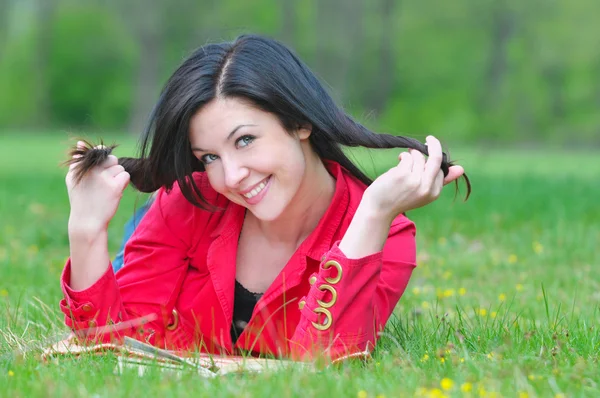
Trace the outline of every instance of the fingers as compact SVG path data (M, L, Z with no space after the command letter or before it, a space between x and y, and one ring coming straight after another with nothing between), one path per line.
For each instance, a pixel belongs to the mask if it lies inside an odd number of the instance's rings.
M112 177L114 177L121 173L125 171L124 167L118 164L105 168L104 173Z
M402 152L399 156L400 162L397 167L398 171L409 174L412 170L413 168L414 160L410 153L406 152Z
M413 172L422 172L425 168L426 160L424 155L419 151L414 149L410 149L409 151L413 159Z
M114 180L117 184L121 191L125 189L129 183L130 181L130 175L127 171L122 171L114 177Z
M449 169L448 175L443 179L443 184L446 185L454 181L460 177L464 174L464 168L461 166L457 165L455 166L451 166Z
M428 157L427 162L425 168L424 179L428 182L433 183L439 170L440 170L443 158L441 143L436 138L432 136L428 136L426 139L428 150Z

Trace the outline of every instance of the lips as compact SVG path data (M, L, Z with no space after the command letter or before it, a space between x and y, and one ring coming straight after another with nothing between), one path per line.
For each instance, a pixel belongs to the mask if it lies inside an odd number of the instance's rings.
M259 183L255 185L253 189L241 192L242 196L243 196L247 199L257 195L259 193L264 189L268 182L271 176L269 176L263 180Z
M269 188L272 176L270 176L265 179L259 183L251 190L245 192L242 196L248 204L256 204L261 201L264 196Z

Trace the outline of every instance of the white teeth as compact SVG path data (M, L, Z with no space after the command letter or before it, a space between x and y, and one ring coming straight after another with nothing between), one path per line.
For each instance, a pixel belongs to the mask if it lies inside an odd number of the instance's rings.
M258 187L253 189L252 191L248 193L243 195L244 196L249 199L255 196L263 190L266 185L265 181L264 183L263 181Z

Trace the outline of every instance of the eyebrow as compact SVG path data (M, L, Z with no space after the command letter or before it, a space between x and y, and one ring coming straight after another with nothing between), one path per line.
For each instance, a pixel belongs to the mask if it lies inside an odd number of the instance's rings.
M254 124L241 124L243 125L239 125L232 130L229 134L226 139L226 141L229 141L232 137L240 128L250 126L257 126ZM191 147L192 151L200 151L204 152L207 151L203 149L198 147Z

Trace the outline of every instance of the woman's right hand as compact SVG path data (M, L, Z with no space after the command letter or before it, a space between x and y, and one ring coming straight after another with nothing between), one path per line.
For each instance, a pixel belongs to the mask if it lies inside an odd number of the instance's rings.
M76 164L71 165L66 176L66 183L71 209L69 223L69 234L95 234L106 230L110 221L115 214L124 191L130 180L130 176L118 162L117 156L109 155L106 161L100 165L93 168L77 184L74 177ZM78 147L85 147L84 142L78 142Z

